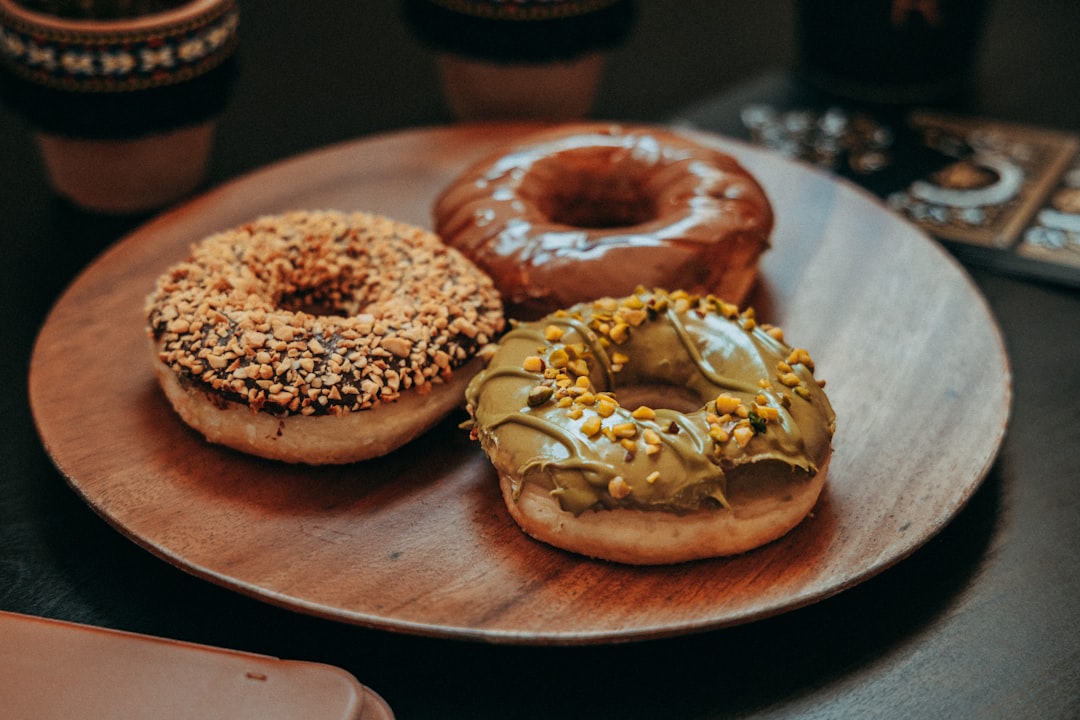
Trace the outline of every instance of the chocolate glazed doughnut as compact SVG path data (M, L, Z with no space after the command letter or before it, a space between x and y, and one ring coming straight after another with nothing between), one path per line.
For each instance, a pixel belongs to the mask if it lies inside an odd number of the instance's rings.
M760 255L768 248L773 222L771 203L757 181L732 157L671 131L653 127L606 124L572 124L541 132L470 167L436 199L433 211L436 233L492 276L504 299L509 316L528 319L602 295L628 295L637 287L678 287L693 293L710 293L736 303L744 302L756 279Z

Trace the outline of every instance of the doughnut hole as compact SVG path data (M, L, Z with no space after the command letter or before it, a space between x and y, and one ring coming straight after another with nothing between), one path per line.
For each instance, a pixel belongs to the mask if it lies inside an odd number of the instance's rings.
M664 383L637 383L618 387L616 393L620 405L631 410L640 406L646 406L656 410L669 410L684 414L689 414L699 410L706 403L699 395L688 388Z
M342 297L340 291L332 291L322 288L306 288L290 294L281 296L274 304L288 312L301 312L318 316L331 316L346 317L356 312L350 307L346 307L346 298Z
M567 152L542 158L533 165L531 172L534 182L522 183L521 194L525 200L536 207L549 222L577 228L600 229L637 226L657 219L659 213L654 200L647 191L647 167L629 158L597 158L594 151L584 152Z
M288 312L301 312L318 316L350 317L365 312L370 305L383 305L393 300L394 295L380 285L358 259L346 258L331 267L306 267L296 269L283 285L284 289L271 299L271 304Z

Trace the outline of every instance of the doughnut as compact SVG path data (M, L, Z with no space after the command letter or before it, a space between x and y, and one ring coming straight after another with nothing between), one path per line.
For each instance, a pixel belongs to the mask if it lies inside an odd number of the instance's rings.
M603 560L636 565L668 564L744 553L786 535L811 512L825 484L836 419L807 349L788 347L779 328L756 322L754 311L715 298L674 291L639 289L632 295L580 304L534 321L512 321L486 368L473 378L465 392L472 433L497 472L503 499L511 515L527 535L561 549Z
M629 295L637 286L678 288L744 303L756 279L760 257L769 246L774 216L767 196L756 180L729 155L659 127L577 123L542 130L472 165L443 190L433 205L434 230L447 243L461 250L494 279L511 317L529 319L604 295Z
M480 356L504 327L501 300L490 279L462 255L425 230L377 215L326 210L268 215L194 243L189 257L161 274L147 300L146 315L156 377L179 417L211 442L270 459L315 465L350 463L386 454L415 438L463 403L463 388L483 363Z

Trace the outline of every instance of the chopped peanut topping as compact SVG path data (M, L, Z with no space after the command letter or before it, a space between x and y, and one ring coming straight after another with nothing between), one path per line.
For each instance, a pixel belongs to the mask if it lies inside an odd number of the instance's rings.
M598 402L596 410L601 417L610 417L614 412L617 407L617 403L612 399L608 397L604 397Z
M792 365L797 364L802 364L812 371L814 368L814 364L807 350L803 348L795 348L791 353L787 359L787 362Z
M160 277L146 305L149 331L159 345L159 359L179 374L234 402L247 404L255 411L309 415L359 411L396 400L402 391L443 381L456 368L485 351L504 326L500 299L490 279L432 234L421 229L373 215L324 211L267 216L206 238L192 247L190 258L173 266ZM325 315L295 308L325 308ZM397 299L407 294L408 304Z
M630 326L626 323L620 322L611 328L609 336L614 343L619 344L625 343L629 336Z
M714 402L718 413L722 414L735 412L741 405L741 399L725 393L718 396Z
M754 432L752 428L745 426L736 427L733 433L734 437L739 446L745 448L754 434Z
M603 298L596 300L593 304L593 308L604 313L610 313L615 311L618 307L618 299L609 297L607 298Z
M570 371L579 376L586 376L588 373L588 366L585 360L580 358L578 358L570 361L567 366Z
M529 356L524 359L523 364L523 369L529 372L533 372L538 373L543 372L545 365L543 360L537 356Z
M548 362L553 368L560 369L566 368L569 364L570 358L566 350L562 348L558 348L548 355Z
M788 372L779 376L778 379L783 385L793 388L799 386L801 382L797 375L793 372Z
M626 497L631 494L632 490L631 486L620 476L616 476L609 481L608 486L608 491L611 496L617 499L621 499Z
M777 408L772 406L762 405L759 404L754 406L754 411L760 417L766 421L777 421L779 418L779 412Z
M592 437L600 433L602 420L597 416L592 416L584 421L581 426L581 430L587 437Z

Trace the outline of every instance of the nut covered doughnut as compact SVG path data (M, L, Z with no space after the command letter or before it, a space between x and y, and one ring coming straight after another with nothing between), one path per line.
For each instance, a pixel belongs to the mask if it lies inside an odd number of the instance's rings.
M757 324L752 311L709 297L641 290L622 299L607 298L556 312L536 322L519 323L503 336L488 367L472 380L466 394L475 436L497 470L505 504L527 534L557 547L598 558L632 564L672 563L745 552L785 535L810 512L824 486L836 419L808 351L787 346L779 329Z
M511 317L528 319L604 295L625 296L638 287L676 287L743 303L756 279L760 255L768 248L774 218L770 202L756 180L729 155L678 133L655 127L589 123L563 125L535 134L479 162L460 175L437 199L433 211L436 232L449 244L460 249L495 280Z
M461 403L461 392L481 363L476 357L504 328L501 300L490 279L459 253L425 230L382 217L361 213L299 211L266 217L208 237L193 246L190 257L162 274L146 304L156 374L168 398L182 419L213 442L267 458L313 464L346 463L385 454L423 433Z

